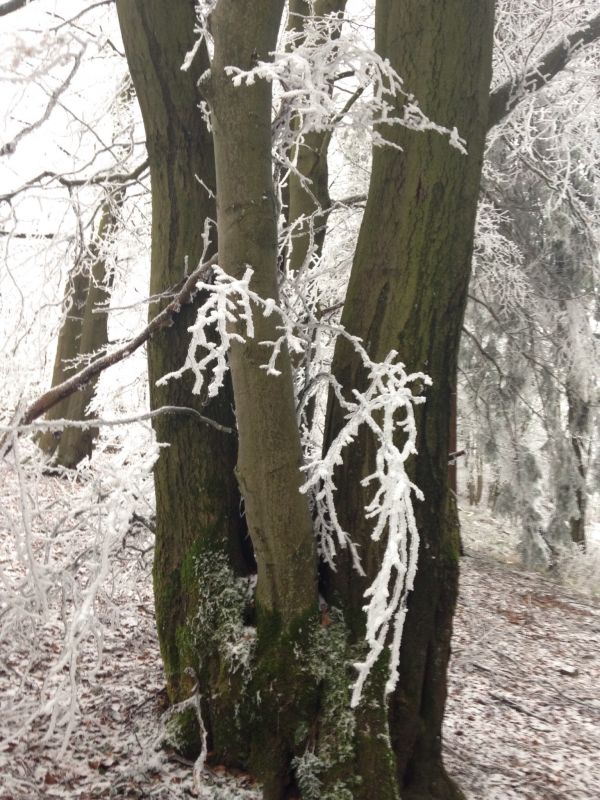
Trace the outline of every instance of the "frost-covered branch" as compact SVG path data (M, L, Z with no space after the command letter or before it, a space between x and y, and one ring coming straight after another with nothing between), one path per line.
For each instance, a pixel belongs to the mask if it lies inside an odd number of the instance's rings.
M517 81L513 79L508 80L496 88L491 94L488 121L488 130L502 121L518 104L523 97L536 91L545 85L568 65L570 60L584 47L600 39L600 13L589 20L587 24L566 36L562 37L558 42L546 51L533 68L531 69Z
M389 694L398 680L400 646L408 594L412 589L416 572L419 538L413 510L413 497L423 499L420 490L409 480L405 467L407 459L416 452L416 430L414 406L424 402L424 397L411 389L416 384L420 389L431 382L423 373L407 374L395 351L391 351L383 362L373 362L359 339L349 336L341 326L318 320L300 298L301 317L294 316L290 309L258 295L250 289L252 269L248 266L242 279L233 279L216 266L214 285L198 284L207 294L191 329L192 338L187 357L181 368L163 377L160 382L180 377L189 369L195 376L194 392L199 393L204 385L206 371L210 370L209 397L217 394L223 383L231 342L255 337L253 313L279 315L281 336L275 341L261 342L269 351L261 368L273 375L279 374L275 363L284 344L294 353L305 355L304 370L313 371L308 352L315 349L315 341L325 335L332 344L337 336L345 336L359 354L367 374L367 387L364 392L352 390L350 401L344 398L344 388L326 371L312 376L299 404L299 420L305 453L305 482L300 491L310 496L315 520L315 533L321 558L335 569L335 557L338 546L351 552L355 569L364 576L359 553L350 535L340 524L335 507L335 470L342 462L346 448L356 443L361 429L368 428L377 443L375 470L361 482L373 489L372 497L365 509L365 517L372 521L372 539L385 542L381 569L365 593L366 605L368 654L364 661L356 664L358 676L353 689L352 704L358 705L366 679L385 647L390 647L390 672L386 687ZM323 456L307 429L306 406L315 399L323 385L328 386L346 413L346 423ZM232 331L234 324L242 322L242 333Z
M70 427L74 427L84 430L92 428L120 426L150 420L165 414L180 414L192 416L200 422L206 424L223 433L233 434L235 430L201 414L195 409L184 406L163 406L148 412L118 419L107 419L95 417L91 419L82 421L67 419L58 419L46 421L33 422L26 425L0 426L0 431L6 433L11 432L20 434L26 431L51 431L58 432Z
M365 508L365 518L373 520L371 538L375 541L385 541L385 548L379 572L365 593L366 638L369 649L365 661L354 664L359 673L353 689L352 706L359 704L365 680L386 646L390 649L389 677L386 686L386 693L392 692L397 682L402 632L407 609L406 600L413 587L416 572L419 540L413 509L413 496L423 500L422 492L409 480L405 467L406 460L416 453L416 429L413 406L424 402L424 397L414 394L410 384L430 384L429 378L421 373L407 374L395 351L391 351L383 362L373 363L359 340L340 330L338 334L346 336L360 355L367 373L367 388L363 393L353 389L353 400L344 400L341 387L330 377L330 384L337 400L346 412L346 423L332 442L324 456L308 462L304 468L308 478L301 491L312 493L321 556L335 569L336 540L341 547L350 549L356 569L363 575L359 555L348 533L341 528L335 509L335 469L342 464L346 448L356 444L361 427L367 427L375 439L377 446L375 471L362 480L362 486L373 486L373 497Z
M277 95L281 108L274 122L277 152L283 157L310 131L330 131L342 124L363 132L378 145L390 144L383 132L385 126L400 125L415 130L433 130L449 137L450 143L464 152L464 144L455 128L451 130L433 122L422 112L415 97L405 90L402 79L389 63L354 35L344 35L342 19L334 17L307 17L301 30L288 30L284 48L272 55L272 61L258 63L251 69L245 71L232 67L227 70L235 85L251 84L258 80L277 82L281 88ZM331 91L340 74L351 74L350 102L340 104L340 92ZM394 112L393 97L404 97L401 117Z

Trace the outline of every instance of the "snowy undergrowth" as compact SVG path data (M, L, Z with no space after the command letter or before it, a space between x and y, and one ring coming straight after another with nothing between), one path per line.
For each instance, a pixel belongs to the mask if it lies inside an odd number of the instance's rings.
M138 558L147 566L152 544L150 531L135 520L148 519L152 513L152 490L151 469L157 453L149 438L140 451L141 440L118 443L107 433L98 445L93 472L87 462L50 480L46 476L34 442L13 437L12 449L0 462L0 481L4 498L0 507L0 670L12 676L7 702L7 712L1 716L6 735L15 742L32 727L41 728L49 742L59 736L63 753L80 720L80 689L84 682L103 669L107 638L129 617L130 611L115 600L117 587L127 586L133 600L139 587L129 580Z
M496 518L485 508L478 506L470 506L464 499L460 506L461 536L465 547L469 551L486 555L508 564L518 565L520 561L519 550L521 535L519 523L514 523L509 520ZM600 536L595 535L597 528L590 525L586 549L583 550L574 544L557 547L551 568L546 572L546 577L588 597L594 599L600 599Z
M150 522L148 463L113 452L105 437L96 454L94 479L85 466L62 477L46 475L27 456L27 442L23 440L21 466L27 480L24 494L11 458L0 462L0 799L5 800L34 800L39 797L84 800L105 797L172 798L196 796L212 800L257 800L258 796L250 776L232 777L219 770L205 774L197 794L190 765L174 758L160 744L166 701L163 670L156 636L151 571L154 538L143 522ZM33 584L23 528L29 526L30 553L38 585ZM152 462L153 448L145 450Z
M447 764L470 800L593 800L600 795L599 735L600 695L600 659L597 643L600 632L600 607L572 595L535 573L526 573L477 555L462 559L461 590L455 626L444 744ZM56 624L38 630L38 657L30 660L28 674L22 677L17 642L5 642L0 653L0 799L10 800L119 798L157 798L161 800L261 800L260 787L245 773L228 774L221 766L206 770L201 785L194 788L192 766L156 746L165 707L164 681L155 629L150 572L151 555L129 549L110 594L112 607L119 611L119 624L105 626L103 665L96 669L96 653L92 647L82 655L78 718L67 752L58 758L63 733L57 730L46 740L43 725L33 726L17 741L13 732L17 718L35 705L48 663L57 656ZM38 497L75 505L80 486L44 475L37 484ZM3 510L17 508L18 488L14 477L4 471L0 488ZM82 544L75 535L60 538L64 560L74 561ZM16 567L4 534L0 539L2 570L13 577ZM57 523L59 504L52 506L45 519L49 528ZM329 663L320 658L317 664L324 670ZM485 535L494 536L491 521ZM336 626L317 632L323 637ZM348 685L339 685L347 699Z
M594 800L600 796L600 770L597 754L600 748L600 659L597 643L600 633L600 606L570 593L538 573L528 573L476 554L461 559L461 587L455 624L444 735L446 764L470 800Z

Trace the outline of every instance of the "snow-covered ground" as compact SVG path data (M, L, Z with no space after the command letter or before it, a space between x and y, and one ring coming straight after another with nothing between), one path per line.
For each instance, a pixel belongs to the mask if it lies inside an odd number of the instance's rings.
M468 800L597 800L600 791L600 607L581 596L568 591L536 573L528 573L469 551L462 562L461 592L455 626L445 737L448 768L467 792Z
M526 573L470 549L473 542L503 536L489 520L473 515L465 528L474 525L478 533L466 531L467 554L463 560L460 601L456 621L445 742L448 767L463 787L469 800L596 800L600 794L600 606L536 574ZM50 609L42 625L32 620L22 636L15 634L0 641L0 800L33 800L37 798L201 798L205 800L253 800L261 795L250 775L225 775L223 770L205 771L200 784L194 781L192 766L159 748L160 718L165 706L160 660L154 627L149 554L143 534L125 541L121 560L117 559L97 604L104 635L103 659L99 664L93 638L84 643L77 673L80 688L74 713L77 723L66 750L61 753L64 730L59 713L55 732L48 733L48 716L43 714L23 729L23 725L37 707L47 671L60 655L62 629L58 607ZM52 514L83 489L46 476L32 495L32 531L40 547ZM0 530L1 624L6 618L7 585L17 586L19 570L15 565L12 531ZM17 505L18 483L4 474L0 491L5 527ZM53 541L56 565L69 547L85 548L85 543L66 532L62 547ZM63 686L60 674L54 676L54 685L65 692L64 713L68 716L69 667L65 665ZM34 513L37 507L49 510L45 516Z

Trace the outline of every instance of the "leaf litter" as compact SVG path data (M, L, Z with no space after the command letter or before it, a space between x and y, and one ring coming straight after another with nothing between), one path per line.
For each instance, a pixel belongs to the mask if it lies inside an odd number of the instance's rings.
M470 800L596 800L600 795L600 606L535 573L525 572L470 549L462 560L461 586L454 632L444 744L447 768ZM259 800L260 788L250 776L216 767L204 771L201 783L194 783L193 765L160 746L160 720L167 704L154 620L149 547L141 541L133 551L125 552L119 571L113 573L104 603L102 659L93 641L81 649L77 671L76 723L66 748L62 753L63 733L59 726L50 732L44 714L25 727L23 723L38 710L45 674L61 648L62 626L58 611L35 629L35 646L25 647L20 636L0 641L0 800L135 798L223 800ZM10 532L0 518L0 566L3 578L18 579L20 568L13 556ZM36 489L48 498L77 492L76 486L45 476ZM4 521L17 515L17 483L3 480ZM85 544L65 536L54 547L82 549Z

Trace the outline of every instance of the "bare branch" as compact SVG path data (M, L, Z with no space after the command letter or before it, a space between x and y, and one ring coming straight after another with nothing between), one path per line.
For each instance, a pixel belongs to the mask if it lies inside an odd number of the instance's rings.
M103 426L111 427L149 420L164 414L182 414L192 416L202 423L207 424L219 431L230 434L234 433L233 429L199 413L196 409L184 406L162 406L149 412L137 415L111 420L112 419L95 418L88 420L80 421L69 419L60 419L22 424L10 427L5 426L6 431L21 433L26 430L59 431L67 427L73 427L82 429L97 428Z
M67 25L72 25L79 19L91 11L99 7L113 4L116 0L98 0L100 1L92 4L68 19L61 17L57 14L52 15L62 20L60 24L51 29L53 31L57 31Z
M20 187L12 192L0 195L0 201L4 201L9 202L19 194L47 179L51 181L54 180L66 188L73 188L85 186L117 184L121 186L137 181L148 167L149 163L147 158L136 167L130 173L102 173L89 178L68 178L63 175L52 172L47 170L35 176Z
M15 152L17 145L21 139L35 130L48 120L52 112L58 103L61 95L69 86L81 63L84 50L81 50L75 57L73 66L66 78L51 94L45 110L41 117L37 120L24 128L10 141L5 143L0 149L0 156L10 155Z
M524 75L519 83L512 80L507 81L493 91L490 96L488 131L502 121L518 104L523 97L536 91L545 85L561 71L565 68L573 56L579 52L581 48L600 39L600 13L594 17L583 27L562 38L543 55L534 68Z
M197 281L206 281L210 275L213 266L217 261L217 254L208 261L198 266L185 281L173 300L136 336L124 345L114 351L92 361L89 365L60 384L53 387L35 400L18 418L19 425L27 425L41 416L59 402L79 390L107 368L125 359L149 340L151 336L173 324L173 319L179 312L183 306L191 302L195 294ZM3 437L0 446L4 444L8 434Z

